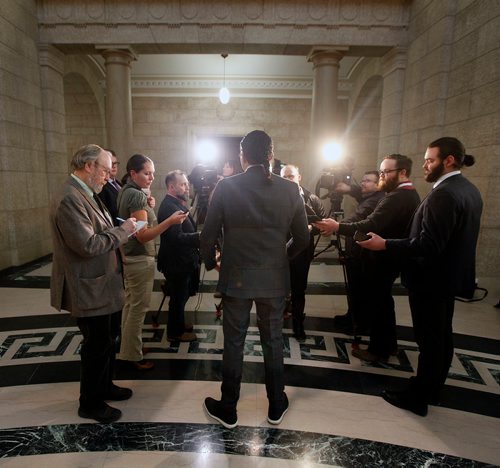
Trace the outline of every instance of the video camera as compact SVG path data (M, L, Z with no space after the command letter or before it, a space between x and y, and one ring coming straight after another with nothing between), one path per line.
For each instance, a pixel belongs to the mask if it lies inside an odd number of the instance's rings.
M195 191L200 193L208 190L212 191L218 181L217 174L217 170L213 167L208 167L200 164L195 166L191 172L188 177L189 182L193 185Z
M218 180L218 175L217 170L213 167L208 167L200 164L196 165L188 176L189 182L193 185L194 191L194 196L192 202L192 206L196 203L195 211L193 215L198 223L203 223L205 218L208 207L208 203L210 196L216 185Z
M341 212L341 205L343 197L342 193L335 191L337 185L342 182L351 185L352 173L344 168L327 168L322 171L315 190L316 195L322 199L329 197L331 202L331 212ZM321 189L327 190L327 194L322 196L321 195Z

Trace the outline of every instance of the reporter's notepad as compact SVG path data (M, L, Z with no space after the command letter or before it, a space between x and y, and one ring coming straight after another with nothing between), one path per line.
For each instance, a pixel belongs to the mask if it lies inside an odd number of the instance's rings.
M134 232L130 234L129 233L129 237L135 234L147 225L147 221L137 221L136 224L136 228Z

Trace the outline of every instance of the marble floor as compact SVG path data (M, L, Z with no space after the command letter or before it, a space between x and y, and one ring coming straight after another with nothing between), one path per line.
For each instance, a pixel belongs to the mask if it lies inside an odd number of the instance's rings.
M382 366L365 364L351 355L353 337L336 331L332 317L345 313L347 305L343 291L341 267L329 256L312 264L306 310L306 342L298 343L292 336L289 322L284 329L287 392L291 407L279 427L267 424L267 401L264 388L262 354L254 316L247 336L242 393L238 408L239 427L230 431L208 419L201 406L205 396L219 397L222 348L221 322L216 318L214 292L216 273L205 273L201 294L188 302L188 318L193 321L199 342L172 346L166 341L165 310L160 315L158 328L153 325L153 316L162 299L159 274L142 336L156 365L154 370L143 374L118 366L116 382L133 389L135 395L128 401L113 403L124 412L121 420L107 426L77 417L80 335L72 317L49 308L50 257L0 274L0 466L11 467L158 467L169 466L222 467L312 467L321 466L358 467L386 466L431 467L499 466L500 462L500 310L494 307L500 297L499 278L480 278L479 284L490 291L483 301L468 303L457 302L455 318L455 356L440 406L432 406L426 419L392 407L378 396L384 387L398 385L414 373L417 356L407 299L400 285L394 288L397 311L399 353Z

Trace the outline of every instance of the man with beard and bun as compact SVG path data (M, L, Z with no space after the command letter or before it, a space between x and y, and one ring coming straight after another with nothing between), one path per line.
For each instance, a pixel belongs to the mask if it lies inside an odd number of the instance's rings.
M115 358L115 342L119 332L120 312L124 303L124 295L121 258L119 248L136 229L135 218L129 218L118 227L114 227L111 217L97 195L102 189L112 169L111 155L97 145L86 145L77 150L71 161L73 172L53 199L51 205L50 216L53 244L53 263L51 281L51 305L58 310L67 310L75 317L83 337L80 354L81 363L80 382L79 416L108 424L121 418L121 411L108 405L106 400L126 400L132 396L132 389L118 387L112 381Z
M409 291L409 301L414 328L415 338L420 351L416 376L409 379L408 387L401 391L385 390L382 395L385 401L424 417L427 413L429 404L437 404L451 365L453 354L452 322L455 296L472 297L475 287L475 254L483 205L480 193L474 185L461 175L460 168L474 164L474 157L466 154L463 144L457 138L445 137L431 142L425 153L423 167L426 181L433 183L433 188L421 204L413 217L409 237L405 239L385 239L371 232L372 239L359 243L362 247L395 255L407 260L402 271L402 281Z
M200 264L199 244L200 234L197 230L196 222L190 213L181 225L175 225L161 234L160 247L158 254L158 270L166 276L167 290L170 296L167 323L167 339L171 341L190 342L198 339L193 331L193 324L185 324L184 309L189 297L197 292L199 280ZM168 173L165 179L167 191L166 195L160 206L158 213L158 223L178 210L188 213L187 202L189 198L189 184L186 174L178 169Z
M411 172L412 160L406 156L398 154L392 154L383 159L380 166L380 177L379 186L380 190L386 192L386 196L378 203L375 209L368 217L363 220L348 223L344 222L340 223L332 219L326 219L314 224L320 229L322 235L330 235L334 232L351 237L358 231L365 233L372 231L386 232L386 238L390 232L392 238L404 238L407 234L407 229L412 216L419 203L420 199L409 178ZM367 362L387 361L389 356L397 353L397 345L396 324L394 302L392 295L392 286L400 271L400 267L396 257L384 252L369 253L364 252L362 259L366 272L366 276L369 280L366 285L366 294L370 299L373 308L369 313L370 342L367 349L352 349L352 355Z

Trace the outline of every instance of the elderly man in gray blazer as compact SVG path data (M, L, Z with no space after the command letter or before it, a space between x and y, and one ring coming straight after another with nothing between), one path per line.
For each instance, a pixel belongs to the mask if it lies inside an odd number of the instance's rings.
M228 428L237 426L236 407L240 392L245 338L248 329L252 304L256 304L257 320L264 356L266 392L269 402L268 421L272 424L279 424L288 409L288 400L284 390L283 338L282 331L285 298L290 288L289 259L309 246L309 233L303 200L297 184L270 173L269 163L273 156L272 140L265 132L256 130L245 136L241 143L240 161L245 172L219 181L213 193L201 238L201 253L207 269L218 268L215 256L215 246L222 230L224 239L217 290L222 293L224 342L221 399L206 398L204 404L207 414ZM291 232L292 238L287 251L287 240Z
M119 248L136 229L135 219L128 219L119 227L114 227L109 213L97 196L106 182L110 172L112 161L109 153L96 145L86 145L77 150L71 161L73 172L52 200L50 215L53 243L53 265L51 281L51 305L58 310L69 311L76 319L83 338L81 346L81 371L79 416L105 423L113 422L121 418L121 411L108 405L104 400L126 400L133 394L130 389L117 386L111 381L115 356L115 340L119 331L119 317L124 301L121 260Z

